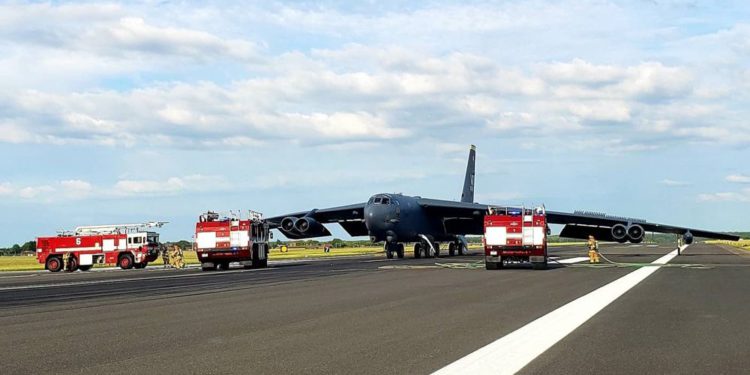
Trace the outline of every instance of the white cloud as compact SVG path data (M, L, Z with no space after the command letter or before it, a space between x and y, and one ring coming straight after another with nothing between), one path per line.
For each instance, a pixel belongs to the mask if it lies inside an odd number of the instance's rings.
M700 194L698 197L699 201L710 202L750 202L750 189L745 189L738 192L730 192L708 193Z
M691 183L683 181L676 180L670 179L664 179L659 183L666 186L677 187L682 187L689 186L692 184Z
M736 183L744 183L742 184L750 183L750 176L739 174L734 174L726 177L726 181Z
M111 193L117 196L130 196L143 195L150 196L171 195L183 192L194 191L217 191L231 187L225 177L219 176L192 175L181 177L170 177L164 180L121 180L115 183Z

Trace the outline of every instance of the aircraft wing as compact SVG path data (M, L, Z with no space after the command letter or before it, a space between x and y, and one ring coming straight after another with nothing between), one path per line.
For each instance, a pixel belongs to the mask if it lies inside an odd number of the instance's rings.
M608 241L616 241L613 235L613 228L619 225L618 229L623 230L627 238L627 230L632 227L635 235L639 235L638 231L643 233L647 232L668 233L714 239L737 241L739 237L735 235L683 227L653 223L645 220L621 217L595 213L581 212L570 213L546 211L548 223L565 225L560 236L572 238L586 238L590 235L594 235L598 239ZM417 201L424 209L435 215L442 216L448 234L483 234L483 218L487 213L489 207L504 208L500 206L429 199L422 198Z
M619 225L628 228L632 226L639 226L646 232L668 233L680 235L725 240L736 241L740 240L739 236L725 233L715 232L698 229L653 223L645 220L613 216L604 214L584 212L578 212L570 213L547 211L547 219L549 224L561 224L565 225L561 234L562 237L577 238L586 238L590 235L594 235L597 239L613 241L618 239L613 237L614 228Z
M273 217L266 219L272 229L277 229L290 239L301 239L326 236L332 235L327 228L321 224L328 223L338 223L352 236L363 236L368 234L367 229L364 223L364 209L365 203L359 203L351 205L297 212ZM306 225L296 224L300 220L304 221ZM302 232L299 228L306 228Z

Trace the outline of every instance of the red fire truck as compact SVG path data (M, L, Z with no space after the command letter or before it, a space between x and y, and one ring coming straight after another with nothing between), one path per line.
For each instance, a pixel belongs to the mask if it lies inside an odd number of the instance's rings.
M148 263L157 259L159 251L159 234L145 229L163 226L167 222L151 222L138 224L126 224L77 227L74 232L64 231L53 237L38 237L36 243L36 253L38 262L45 265L45 269L56 273L64 268L71 272L77 270L88 271L95 264L115 264L123 269L138 268L144 268Z
M271 237L269 224L262 219L262 214L250 210L247 219L242 219L240 213L231 212L227 215L221 215L215 212L209 211L199 216L199 220L196 224L196 229L194 247L201 265L202 270L228 269L231 262L238 262L246 268L263 268L267 267L268 242Z
M530 263L534 269L547 269L547 238L548 230L544 206L532 209L521 207L491 207L484 219L484 233L485 261L486 269L491 270L502 268L504 265Z

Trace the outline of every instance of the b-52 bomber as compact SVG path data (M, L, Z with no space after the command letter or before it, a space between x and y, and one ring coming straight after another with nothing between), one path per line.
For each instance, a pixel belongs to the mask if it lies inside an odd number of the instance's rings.
M384 242L384 248L388 258L404 258L404 243L414 243L414 258L439 256L441 243L448 243L448 255L464 254L467 248L467 242L464 236L483 234L483 219L490 209L499 209L497 205L474 203L475 166L476 148L471 145L463 189L460 201L438 200L400 194L375 194L365 202L336 207L291 213L269 218L268 222L290 239L301 239L330 236L330 231L322 224L337 223L351 236L368 236L372 242ZM739 237L735 235L654 223L643 220L577 211L573 213L558 212L546 210L547 223L564 225L560 237L584 239L591 235L600 240L609 241L639 243L644 240L646 232L668 233L682 236L685 244L691 244L696 237L737 241Z

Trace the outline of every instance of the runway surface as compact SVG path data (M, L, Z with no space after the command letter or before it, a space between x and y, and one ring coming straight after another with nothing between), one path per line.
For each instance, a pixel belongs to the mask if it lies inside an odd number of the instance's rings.
M547 272L522 268L488 271L482 269L437 267L434 263L456 263L459 267L482 261L479 255L452 258L387 260L380 256L273 264L269 269L211 272L150 269L83 273L0 273L0 359L5 374L46 373L256 373L430 373L473 358L471 353L529 328L537 320L607 285L614 285L642 267L587 267L584 263L554 264ZM584 373L744 373L750 366L747 350L750 331L750 255L725 247L695 244L653 272L522 367L521 373L579 374ZM616 262L648 264L674 251L670 247L604 246L601 253ZM561 261L578 261L586 252L581 247L550 250ZM496 364L515 360L501 355L489 358ZM523 337L531 347L542 337Z

